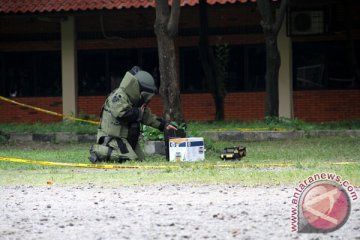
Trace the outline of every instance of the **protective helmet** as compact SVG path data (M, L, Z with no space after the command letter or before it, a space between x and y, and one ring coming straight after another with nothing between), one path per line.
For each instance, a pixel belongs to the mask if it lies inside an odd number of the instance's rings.
M140 92L146 92L154 94L157 93L157 88L155 84L154 77L153 79L152 75L145 71L141 70L134 75L137 80L138 80L140 87Z

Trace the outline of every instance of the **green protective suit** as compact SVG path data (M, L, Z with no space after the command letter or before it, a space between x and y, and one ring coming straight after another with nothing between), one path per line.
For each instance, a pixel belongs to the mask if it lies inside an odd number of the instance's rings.
M141 96L147 96L148 99L151 95L145 93L144 95L140 92L140 86L137 78L128 71L121 82L120 86L111 93L107 98L103 107L101 115L101 119L97 135L97 144L93 145L90 150L90 153L96 155L97 159L96 161L119 161L121 162L127 160L144 160L144 155L139 145L138 141L140 133L140 124L146 125L163 130L165 126L166 122L162 119L151 113L150 109L146 107L143 112L140 107L149 100Z

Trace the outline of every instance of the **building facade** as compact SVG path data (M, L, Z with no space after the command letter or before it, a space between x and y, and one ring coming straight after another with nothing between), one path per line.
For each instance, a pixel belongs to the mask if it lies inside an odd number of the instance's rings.
M155 19L154 1L88 1L50 0L46 2L33 0L17 2L5 1L0 2L0 95L23 103L66 114L91 115L98 116L103 102L112 89L117 88L124 73L134 65L138 65L153 74L159 83L157 45L153 27ZM281 116L315 122L360 119L360 94L359 83L353 63L360 60L360 4L356 1L350 1L350 7L339 1L318 0L307 3L292 1L278 37L279 48L282 60L279 81L279 112ZM261 18L255 2L244 0L208 0L209 40L214 49L226 48L227 72L225 82L227 93L225 100L225 119L245 121L264 119L266 55L263 32L260 24ZM215 107L201 68L198 49L199 33L199 12L197 0L182 1L178 36L176 42L177 69L181 94L182 107L185 119L189 121L212 121L215 116ZM62 120L56 117L0 101L0 122L53 122ZM150 106L155 113L162 115L161 97L155 96Z

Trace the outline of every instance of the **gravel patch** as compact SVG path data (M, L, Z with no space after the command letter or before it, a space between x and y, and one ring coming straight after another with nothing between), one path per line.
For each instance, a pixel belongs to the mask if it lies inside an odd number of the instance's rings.
M291 198L295 190L290 187L266 187L248 188L239 186L219 185L162 185L140 186L121 186L114 188L105 188L93 185L73 187L54 186L41 187L22 186L10 187L0 187L0 239L149 239L321 239L360 239L360 201L352 202L352 211L349 219L343 227L335 232L324 234L299 234L291 232L290 218L291 210Z

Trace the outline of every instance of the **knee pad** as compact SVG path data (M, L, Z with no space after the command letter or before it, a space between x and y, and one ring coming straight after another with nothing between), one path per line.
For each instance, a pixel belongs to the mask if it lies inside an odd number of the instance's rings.
M112 150L114 149L108 146L97 144L95 144L91 146L90 151L90 155L89 160L93 163L101 162L114 161L123 162L129 159L116 153L117 152Z

